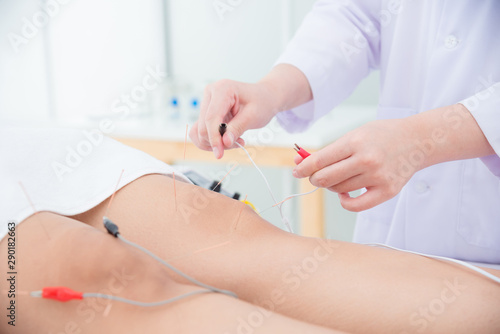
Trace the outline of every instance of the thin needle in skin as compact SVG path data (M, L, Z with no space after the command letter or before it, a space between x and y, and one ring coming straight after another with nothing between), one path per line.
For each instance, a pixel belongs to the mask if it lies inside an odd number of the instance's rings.
M103 316L104 318L108 316L111 310L112 305L111 301L106 307L103 313Z
M230 240L222 241L223 240L228 236L224 236L218 240L223 242L217 243L211 246L204 247L193 251L187 254L181 255L176 256L165 259L165 261L175 261L187 258L203 252L204 252L224 246L232 242Z
M212 190L213 191L218 187L229 174L238 164L236 163L226 174L217 184Z
M114 191L109 202L105 212L105 216L107 217L109 210L113 201L114 197L116 193L121 180L124 172L124 170L122 170Z
M285 199L273 205L272 207L275 207L282 204L283 203L288 200L288 199L289 198Z
M237 226L238 225L240 216L244 206L243 205L239 212L237 218L236 223L235 223L233 228L232 229L233 231L236 230ZM248 195L246 195L243 201L243 203L247 203L246 202Z
M228 241L212 246L208 247L195 251L191 254L194 254L192 255L204 252L220 247L224 246L230 243L230 241Z
M34 215L38 213L26 189L22 183L23 182L18 182L28 201L34 213ZM47 230L46 230L44 225L39 219L39 222L48 238L49 239L51 239L49 234Z

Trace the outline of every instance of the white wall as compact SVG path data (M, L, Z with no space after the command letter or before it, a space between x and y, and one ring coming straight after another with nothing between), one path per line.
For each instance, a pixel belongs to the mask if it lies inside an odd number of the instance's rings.
M12 34L20 34L23 24L23 17L29 17L39 9L39 0L20 1L10 0L2 0L0 4L0 118L13 118L38 120L47 118L49 113L48 88L46 84L45 50L43 40L43 32L35 36L26 44L20 45L18 51L14 46L18 43L11 44L9 38L15 38Z
M53 5L53 15L47 20L48 24L40 24L39 33L19 47L19 52L15 52L6 37L10 31L23 37L23 26L37 23L38 14L42 13L42 5L46 0L2 0L0 4L0 67L0 116L5 118L38 120L53 115L60 119L84 118L93 115L101 115L111 112L111 103L123 93L129 92L134 85L140 84L148 65L166 67L163 22L163 0L122 1L118 0L73 0L66 4L60 4L55 0L48 1ZM25 19L32 23L27 24Z
M101 115L110 111L112 102L123 93L129 92L134 85L140 84L148 65L154 66L158 65L165 69L165 60L164 37L162 21L162 4L160 0L123 1L118 0L87 0L72 2L58 20L55 20L50 28L50 42L53 61L53 76L56 99L55 106L59 117L72 117L84 114Z
M314 4L315 0L252 0L230 1L222 0L218 2L203 0L192 0L188 1L170 0L168 11L170 20L171 52L171 61L174 77L205 83L225 78L249 82L256 82L269 71L302 21ZM378 73L366 79L345 103L349 105L368 104L375 104L378 97ZM227 4L226 10L216 9L214 3ZM240 5L231 6L232 2Z
M241 4L230 11L225 12L219 16L211 1L201 0L182 1L170 0L172 62L175 76L202 81L212 81L223 78L245 81L256 81L269 70L281 51L283 45L281 28L283 19L281 12L282 1L255 0L249 1L241 1Z

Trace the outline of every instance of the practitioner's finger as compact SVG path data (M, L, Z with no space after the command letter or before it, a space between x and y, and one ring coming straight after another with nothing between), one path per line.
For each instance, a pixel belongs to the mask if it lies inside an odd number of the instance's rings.
M198 126L199 128L199 125L198 120L192 127L189 132L189 136L192 142L199 148L203 150L210 151L212 150L208 143L209 142L205 143L200 140Z
M207 110L207 114L205 118L206 132L215 157L219 160L223 155L224 151L224 147L219 130L219 126L231 111L233 109L239 109L239 102L237 94L231 94L226 88L220 92L213 92L211 100ZM219 84L214 88L220 88Z
M366 210L374 207L384 202L393 197L393 196L386 192L384 190L382 187L367 187L367 191L361 195L357 197L352 197L347 193L340 193L339 196L340 202L343 208L350 211L354 212L358 212Z
M294 158L294 163L297 165L301 163L301 162L305 159L300 156L300 155L296 155Z
M340 161L349 157L352 153L347 145L343 145L341 139L316 152L312 154L307 158L303 160L299 165L294 168L294 176L298 178L302 178L311 176L318 171L328 166L336 163Z

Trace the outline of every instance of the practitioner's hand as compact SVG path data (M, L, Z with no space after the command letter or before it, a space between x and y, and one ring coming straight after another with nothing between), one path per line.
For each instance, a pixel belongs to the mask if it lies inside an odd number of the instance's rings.
M224 149L237 147L235 141L244 146L244 142L241 136L246 130L263 127L273 118L278 111L273 104L273 94L268 84L262 83L251 84L227 80L222 80L205 87L204 96L198 121L195 123L190 132L190 138L196 146L204 150L213 150L215 157L218 159L223 156ZM227 129L223 137L220 136L219 127L220 123L227 123Z
M295 162L299 165L294 168L293 175L299 178L309 177L311 183L315 186L325 188L338 193L342 206L348 210L358 212L375 206L395 196L421 166L419 164L415 166L403 164L402 160L407 159L415 145L411 136L411 130L404 120L384 120L371 122L347 134L328 146L304 159L299 156L295 157ZM366 188L368 192L356 198L350 198L348 192Z
M246 130L264 127L279 112L302 104L312 99L312 92L306 77L298 68L288 64L279 64L259 82L254 84L243 83L229 80L222 80L206 87L201 107L200 115L198 120L190 131L190 137L196 146L205 150L213 150L215 158L222 158L224 149L236 147L235 141L244 146L244 141L240 137ZM218 130L220 123L227 123L228 127L225 134L221 137Z
M438 108L403 119L383 120L371 122L347 134L328 146L305 159L298 157L294 160L298 164L293 171L294 176L300 178L309 177L312 184L338 193L342 206L348 210L357 212L371 208L392 198L398 194L414 173L426 167L442 162L487 156L495 153L470 112L461 103L449 106ZM352 199L347 192L366 188L366 193Z

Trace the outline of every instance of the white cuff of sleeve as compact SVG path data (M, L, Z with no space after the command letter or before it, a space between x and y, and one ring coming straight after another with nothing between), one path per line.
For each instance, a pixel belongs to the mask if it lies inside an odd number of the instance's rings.
M500 82L499 82L480 92L460 102L462 104L468 109L480 127L486 138L494 150L496 155L494 155L482 158L482 160L495 175L500 177Z

